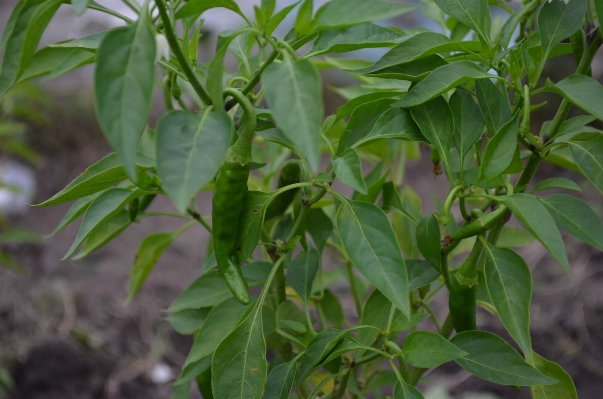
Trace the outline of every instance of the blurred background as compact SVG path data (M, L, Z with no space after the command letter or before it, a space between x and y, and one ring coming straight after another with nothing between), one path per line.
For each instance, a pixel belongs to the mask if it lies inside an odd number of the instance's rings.
M25 203L40 203L60 190L87 167L110 152L96 121L92 100L92 67L88 66L59 78L22 84L0 99L0 398L23 399L169 398L173 389L167 384L176 377L192 343L192 337L177 334L165 319L164 309L201 273L208 234L199 226L180 236L166 251L138 296L126 308L122 305L127 296L128 279L137 246L149 231L170 231L181 224L169 218L148 218L134 225L106 247L79 261L60 261L76 234L80 224L75 223L46 240L71 204L42 208L28 208ZM569 278L538 242L519 249L534 273L534 295L532 307L532 336L535 351L563 366L574 377L581 398L601 398L603 376L603 254L569 236L565 236L574 278ZM526 388L517 394L511 387L496 386L471 376L452 362L428 375L427 399L461 398L465 399L530 398ZM122 21L91 10L77 18L70 5L63 5L48 27L41 45L100 32L119 25ZM434 208L431 194L444 198L442 177L434 178L428 152L409 163L406 181L424 200L424 214ZM223 8L205 12L204 36L200 45L200 62L212 58L218 31L236 28L243 20ZM326 116L335 112L345 101L339 88L360 84L347 75L323 69ZM603 210L602 198L581 175L544 164L537 176L537 181L552 176L567 177L577 182L583 190L579 196L589 202L600 215ZM418 11L380 23L409 30L420 27L440 30L438 25ZM573 56L555 58L544 74L556 82L573 72ZM538 132L543 121L551 119L560 99L544 94L536 102L549 101L532 119L532 132ZM332 286L341 297L347 319L355 321L355 310L344 279ZM478 316L479 327L509 337L495 317L480 309ZM1 32L17 0L0 1L0 28ZM384 52L383 48L346 54L355 58L378 59ZM129 10L120 0L101 0L97 2L129 16ZM260 0L239 0L239 7L249 15ZM210 195L202 194L196 199L205 215L209 212ZM164 110L159 96L154 104L151 127ZM174 210L166 199L153 202L153 210ZM593 65L593 77L601 80L602 56ZM294 22L290 19L276 35L282 37ZM445 301L436 304L438 315L445 316ZM290 0L278 0L278 9L294 3ZM234 68L233 57L227 61Z

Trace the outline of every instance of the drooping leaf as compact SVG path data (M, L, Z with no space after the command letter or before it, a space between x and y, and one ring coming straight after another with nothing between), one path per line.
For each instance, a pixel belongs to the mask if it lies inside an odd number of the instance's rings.
M416 259L412 260L408 260L406 261L409 280L409 289L411 292L419 288L424 287L430 284L438 278L440 274L431 266L429 262L421 260Z
M534 352L533 355L533 366L544 375L550 378L559 381L555 384L551 385L538 385L530 387L530 391L533 399L554 399L579 398L573 381L570 375L557 364L546 359Z
M86 9L87 9L88 5L92 0L71 0L72 5L75 11L78 16L83 14Z
M538 385L553 385L556 381L542 374L526 362L517 351L501 338L491 333L483 331L467 331L454 336L450 341L460 349L468 353L466 356L455 360L461 367L478 377L488 381L503 385L525 386Z
M397 319L392 327L392 332L400 332L408 330L417 325L424 320L431 316L427 313L419 313L411 315L410 319L405 318L407 317L402 316Z
M347 52L365 48L391 47L402 37L401 33L370 23L355 25L345 28L323 30L314 42L312 47L306 57L330 53Z
M572 157L584 176L588 178L595 187L603 194L603 135L581 134L573 137L569 144Z
M156 49L155 37L143 13L141 19L131 26L112 30L105 35L97 51L97 60L94 81L94 94L98 119L106 138L117 154L131 180L136 181L135 165L139 138L145 128L150 110L154 82Z
M353 148L345 151L341 156L332 158L332 162L336 175L341 182L351 187L355 190L363 194L367 194L367 188L362 173L362 164L360 158L355 150Z
M603 121L603 86L596 80L588 76L582 75L572 75L555 84L547 81L546 87L551 90L562 96L572 103L586 112Z
M488 0L435 0L435 2L444 12L470 28L479 34L482 40L490 45L491 21L491 16L489 8Z
M336 154L340 155L344 153L346 149L351 148L357 143L369 135L382 115L391 108L389 107L395 100L388 98L384 98L362 104L355 108L350 117L350 119L340 138Z
M510 249L497 248L485 242L484 250L486 255L485 272L487 287L494 306L505 327L527 357L531 355L532 347L529 327L530 323L530 306L532 294L532 278L530 270L523 258Z
M580 199L573 196L561 194L538 198L545 206L555 221L557 225L575 237L600 250L603 251L603 223L600 218L587 203Z
M179 334L186 335L192 334L202 328L211 308L202 308L198 309L187 309L177 312L171 313L166 319Z
M83 49L95 52L101 44L102 40L109 31L105 31L93 34L77 39L69 40L57 43L47 45L52 48L62 48Z
M123 211L104 221L95 227L88 235L81 250L72 258L75 261L83 258L104 246L124 231L132 223L130 217L129 212Z
M48 238L53 236L75 220L86 211L92 202L101 192L78 199L73 205L72 205L64 217L51 234L46 237Z
M120 161L115 153L112 153L97 162L89 167L79 176L71 182L62 190L49 199L35 206L45 206L54 205L82 198L101 191L127 178L123 165ZM136 168L138 172L142 172L155 168L155 163L153 159L141 153L137 153L136 164Z
M500 39L500 43L503 48L508 48L513 35L519 23L525 15L533 11L535 7L539 4L537 0L534 0L522 6L522 8L517 11L510 16L504 24L501 31Z
M494 135L505 125L512 119L512 111L508 100L494 84L489 80L478 80L476 83L476 90L479 106L488 130Z
M363 0L333 0L328 2L318 9L314 18L314 25L315 29L321 29L343 27L390 18L416 9L416 6L407 4L391 2L382 0L373 0L369 1Z
M316 67L308 60L297 61L287 60L281 63L274 63L267 67L262 76L262 82L266 95L266 99L278 126L291 142L295 144L306 158L311 168L315 171L318 166L320 147L320 135L323 116L322 95L322 87Z
M465 157L481 137L484 129L484 123L481 117L480 111L472 96L457 89L448 102L451 109L454 120L455 128L454 133L452 138L455 146L460 156L460 164L463 165Z
M320 331L317 335L313 337L300 361L297 379L298 384L304 381L310 374L312 370L323 362L331 351L348 333L347 331L331 328Z
M569 0L568 2L562 1L548 2L544 4L538 15L538 26L542 45L543 57L543 62L545 62L551 52L553 47L577 31L581 27L587 8L587 0Z
M496 198L498 201L509 208L523 225L529 231L545 246L561 266L571 275L570 267L567 258L563 241L553 219L536 197L526 194L514 194Z
M156 131L156 150L157 172L162 182L162 186L180 212L185 212L193 196L214 177L223 161L229 146L232 129L232 123L226 112L212 112L208 110L198 114L191 114L184 111L177 110L168 112L158 121Z
M441 233L439 223L435 214L433 213L421 220L421 222L417 225L416 232L417 242L419 250L426 260L438 273L442 273L441 266Z
M240 15L244 16L242 12L237 4L234 0L192 0L188 2L176 12L176 19L179 19L189 17L197 17L206 11L210 9L219 7L228 9L235 12Z
M19 2L13 11L5 29L0 46L0 49L6 46L3 60L0 71L0 96L4 95L15 83L23 72L33 56L38 45L41 37L48 24L63 1L64 0L28 0Z
M395 139L409 141L421 141L426 142L427 140L423 135L407 109L401 108L394 108L386 111L380 116L370 132L353 144L354 149L372 143L377 140L384 139Z
M449 341L440 335L432 332L424 331L415 331L405 339L403 353L409 363L415 367L428 368L437 367L447 362L467 355L467 352L462 351Z
M463 83L474 80L487 79L494 78L494 76L489 74L479 66L472 62L468 61L460 61L445 65L436 69L424 79L415 86L400 100L391 106L396 107L411 107L422 104L438 96Z
M507 170L512 163L517 149L518 119L518 115L501 128L488 143L485 150L482 163L480 167L480 172L479 181L486 181L494 179Z
M93 201L88 208L84 217L78 233L74 241L69 249L63 259L69 257L75 250L88 236L95 227L119 213L123 208L127 204L132 200L140 195L140 191L121 188L114 188L104 192L95 199Z
M337 226L344 248L353 263L377 289L405 314L410 315L410 306L408 296L408 279L404 260L394 232L384 212L374 204L355 201L345 201L337 212Z
M364 306L359 325L367 325L376 327L382 331L386 330L392 308L392 303L378 290L374 290L369 297ZM358 341L362 344L368 346L372 345L380 332L377 329L366 328L359 330L358 337Z
M580 187L572 180L564 178L549 178L537 184L531 191L531 193L552 189L560 188L569 190L582 191Z
M294 382L297 369L297 358L286 363L280 364L273 369L268 376L264 398L265 399L288 399Z
M313 248L309 248L307 252L300 253L289 265L287 269L287 282L301 297L305 304L307 305L311 294L312 284L319 268L319 253Z

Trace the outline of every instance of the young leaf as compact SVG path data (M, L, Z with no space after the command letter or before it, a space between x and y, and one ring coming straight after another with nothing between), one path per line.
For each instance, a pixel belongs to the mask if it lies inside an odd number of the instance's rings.
M311 50L304 57L313 57L322 54L353 51L364 48L392 47L403 35L392 30L371 23L367 23L340 29L330 29L322 31L314 42Z
M547 81L546 87L565 98L573 104L585 111L603 121L603 86L596 80L590 77L583 75L572 75L555 84Z
M314 18L314 25L315 29L338 28L350 26L394 17L401 14L409 12L417 8L413 5L398 3L381 0L333 0L328 2L318 9Z
M273 113L278 126L283 132L300 150L307 160L312 170L317 170L320 152L320 135L323 116L322 89L320 78L315 66L308 60L295 61L288 59L281 63L274 63L268 66L262 75L262 83L265 91L268 104Z
M262 314L261 307L256 307L254 311L219 344L214 353L212 360L212 389L215 399L258 399L262 398L267 377L266 344L263 333Z
M600 250L603 251L603 223L600 218L587 203L580 199L569 195L560 194L539 198L539 199L545 206L559 227L560 227L575 237Z
M97 52L97 63L94 80L94 92L97 115L105 136L117 154L131 180L136 181L135 167L138 141L146 125L150 109L154 82L156 49L155 37L143 13L141 20L131 26L110 31L104 38Z
M48 200L33 206L45 206L54 205L82 198L99 192L127 178L124 168L122 164L115 153L108 155L89 167L63 189ZM136 164L136 168L138 172L143 172L155 168L155 163L153 159L141 153L137 153Z
M495 178L507 170L508 167L512 164L517 147L517 141L519 113L518 115L502 127L500 129L488 143L485 150L482 163L480 169L480 175L478 181L487 181Z
M557 228L553 219L536 197L526 194L514 194L512 195L497 197L497 201L508 207L514 213L517 218L549 251L561 266L571 275L571 272L562 238Z
M224 107L224 102L223 93L224 85L223 78L225 69L224 66L224 60L229 48L231 42L236 39L239 35L248 33L246 32L248 31L240 29L231 33L230 35L224 38L219 36L218 46L216 52L207 69L207 83L208 93L211 100L214 110L222 110ZM188 2L187 5L192 3Z
M413 118L418 125L424 135L439 152L443 162L444 168L450 182L452 182L451 170L449 157L454 131L454 120L448 103L440 96L430 101L414 107L410 109Z
M184 213L193 196L214 177L222 163L228 149L233 126L231 120L224 111L212 112L208 110L198 114L191 114L184 111L177 110L168 112L158 121L156 131L156 148L157 172L162 182L163 187L179 211Z
M460 61L445 65L436 69L424 79L415 86L400 100L391 106L393 107L411 107L422 104L468 81L494 78L495 76L489 74L479 66L470 61Z
M530 192L533 193L550 189L560 188L569 190L582 191L580 187L572 180L567 179L563 178L549 178L537 184Z
M300 2L302 0L299 0L294 3L284 8L271 17L266 23L264 30L267 35L271 35L274 31L287 16Z
M468 353L461 350L449 341L440 335L432 332L424 331L415 331L405 339L403 353L409 363L415 367L428 368L437 367L447 362L467 355Z
M347 201L342 204L337 213L337 226L344 248L353 263L377 289L381 291L392 303L406 315L410 315L410 305L408 295L408 279L404 260L394 232L384 212L374 204L354 201Z
M415 260L408 260L406 261L409 280L409 289L411 292L419 288L425 287L430 284L437 279L441 275L427 261L414 259Z
M559 381L555 384L551 385L538 385L530 387L530 391L532 395L532 399L555 399L578 398L578 395L572 378L557 364L548 360L533 352L533 366L541 373L548 377Z
M101 192L85 197L80 199L75 202L70 208L65 215L61 221L50 235L46 236L46 238L50 238L60 231L65 227L74 221L88 209L93 200L101 194Z
M581 171L602 194L603 192L603 135L582 134L573 137L569 143L571 154L575 162Z
M527 359L531 358L532 348L529 328L530 322L530 306L532 294L532 278L530 270L523 258L513 251L509 249L498 248L486 243L485 248L486 259L485 272L487 287L496 310L504 325L523 352Z
M355 190L363 194L367 194L367 188L362 173L362 164L357 152L353 149L347 149L341 156L333 158L332 162L336 175L341 182L351 187Z
M468 353L465 357L455 360L460 366L479 378L502 385L526 386L539 385L551 385L556 383L557 381L547 377L528 364L517 351L501 338L491 333L483 331L468 331L455 335L450 341L460 349Z
M293 385L297 369L297 357L289 362L278 365L272 370L268 376L264 398L265 399L288 399Z
M237 231L237 258L240 263L247 260L252 254L256 247L261 235L266 209L272 196L271 194L258 191L246 191L244 198L242 208L240 215L240 222Z
M171 314L165 318L179 334L186 335L192 334L202 328L208 315L212 308L202 308L200 309L187 309L177 312Z
M435 2L444 12L470 28L479 34L480 38L491 47L490 35L491 31L491 14L489 8L488 0L435 0Z
M455 128L454 133L452 138L455 146L460 156L460 164L463 165L465 157L475 144L481 137L485 126L481 116L479 108L473 99L472 96L457 89L454 94L450 97L449 104L454 120Z
M586 0L569 0L568 2L562 1L547 2L543 6L538 15L538 25L542 45L543 55L543 62L545 62L552 50L554 46L561 42L561 40L565 39L581 28L588 4Z
M138 248L131 274L129 295L125 303L130 302L134 297L142 286L153 269L158 260L166 249L172 242L177 237L190 226L185 226L173 232L154 233L145 237Z
M348 333L348 331L331 328L319 332L316 336L313 337L300 361L300 366L298 372L297 382L298 384L304 381L310 374L315 367L321 364L332 350Z
M512 111L508 100L494 84L489 80L478 80L476 83L476 92L481 112L486 125L489 131L494 135L506 124L512 119Z
M441 266L441 233L439 223L435 214L433 213L424 218L417 226L416 231L417 242L419 250L429 264L440 274L442 273Z
M242 12L237 4L234 0L191 0L188 2L176 12L176 19L180 19L188 17L194 17L194 19L199 16L204 12L210 9L219 7L228 9L237 13L245 18L244 14Z
M124 231L131 223L130 215L128 211L123 211L118 214L106 220L95 227L89 234L82 248L72 259L75 261L81 259L104 246Z
M287 269L287 282L300 296L306 305L308 304L311 293L312 284L319 268L319 254L314 248L310 248L307 252L300 253L289 265Z
M424 397L415 387L404 382L398 381L395 386L393 395L393 399L424 399Z
M118 214L123 208L127 204L135 198L140 196L140 191L121 188L116 188L105 191L92 202L87 210L82 222L80 229L74 241L64 257L63 260L69 257L75 250L88 236L95 227L107 220Z
M0 96L4 95L14 84L23 72L33 56L38 45L41 37L48 24L63 1L64 0L27 0L19 2L17 7L14 10L8 22L0 45L0 49L6 45L4 56L0 71Z

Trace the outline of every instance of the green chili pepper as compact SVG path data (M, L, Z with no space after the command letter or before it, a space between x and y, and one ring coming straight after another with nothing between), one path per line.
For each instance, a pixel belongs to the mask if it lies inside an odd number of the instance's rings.
M283 215L289 206L293 201L299 189L292 189L284 192L275 198L269 205L266 210L265 217L265 221L275 217ZM279 176L277 188L278 189L300 182L301 173L299 164L296 160L285 164L282 168Z
M471 287L460 284L455 275L452 275L450 279L449 288L450 293L449 298L449 305L450 313L454 327L457 333L477 329L476 322L476 286Z
M256 123L255 111L245 96L236 89L226 89L224 93L233 97L244 108L246 121L244 131L236 141L229 149L226 158L217 175L212 203L212 217L214 248L218 265L224 276L226 282L233 294L241 303L246 304L250 301L246 282L241 272L236 255L236 242L244 195L246 191L251 162L251 150L253 135L255 133Z
M478 235L486 231L506 212L507 208L504 206L500 206L499 208L492 212L484 215L478 219L464 226L460 229L451 235L451 236L453 242Z

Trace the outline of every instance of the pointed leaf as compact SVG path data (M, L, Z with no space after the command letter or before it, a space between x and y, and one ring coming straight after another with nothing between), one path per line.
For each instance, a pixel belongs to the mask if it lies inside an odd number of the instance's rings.
M504 173L509 167L512 164L517 147L518 124L519 114L500 129L488 143L485 150L483 158L483 162L480 167L480 175L478 181L486 181L494 179Z
M403 382L397 382L395 386L393 395L393 399L424 399L424 396L413 386Z
M384 113L392 108L389 107L395 100L388 98L384 98L362 104L355 108L351 115L348 123L340 138L336 154L340 155L344 153L346 149L354 147L359 142L366 138L374 128L376 124Z
M558 381L556 384L550 385L539 385L530 387L530 391L532 394L532 399L569 399L567 398L577 399L578 395L572 378L559 365L544 358L534 352L533 355L533 366L544 375Z
M569 195L560 194L539 198L539 199L545 206L559 227L560 227L575 237L600 250L603 251L603 223L601 219L587 203L580 199Z
M490 43L491 23L491 16L489 8L488 0L435 0L435 2L444 12L470 28L479 34L482 39L487 43Z
M530 270L523 258L510 249L497 248L486 242L484 248L486 256L485 272L487 287L496 310L504 325L512 337L516 341L526 357L530 357L532 348L529 326L530 326L530 306L532 294L532 278Z
M289 265L287 269L287 282L301 297L305 304L307 305L311 294L312 284L319 268L319 252L312 248L310 248L307 252L300 253Z
M415 290L426 286L437 280L440 275L427 261L414 259L414 260L406 260L409 280L409 289L411 292Z
M53 236L75 220L86 211L92 202L101 192L94 194L81 198L74 203L52 233L45 238L49 238Z
M581 171L602 194L603 192L603 135L598 135L582 134L572 138L569 143L572 157Z
M212 308L202 308L200 309L187 309L177 312L171 314L165 318L179 334L186 335L192 334L202 328L208 315Z
M224 159L229 146L232 129L232 122L226 113L222 111L214 112L207 110L203 113L191 114L180 110L167 112L158 122L156 129L156 146L157 172L162 181L162 185L180 212L185 212L193 196L215 176Z
M461 367L478 377L488 381L503 385L525 386L538 385L551 385L558 382L545 376L526 362L517 351L501 338L491 333L482 331L466 331L455 336L451 340L458 348L468 353L467 356L455 360Z
M141 20L131 26L110 31L104 38L97 52L97 62L94 80L95 84L94 94L98 119L105 136L117 154L130 178L135 181L135 166L138 141L146 125L150 109L154 82L156 47L155 38L143 13Z
M176 19L179 19L189 17L197 17L206 11L210 9L219 7L228 9L235 12L243 17L243 14L236 2L233 0L192 0L188 2L176 12Z
M485 126L481 116L480 111L472 96L457 89L450 99L449 104L454 120L455 127L454 134L452 138L455 146L461 158L461 166L465 157L475 144L481 137Z
M311 208L307 217L306 229L312 238L319 253L321 253L332 234L334 225L331 218L326 215L322 208Z
M343 27L390 18L416 9L417 6L380 0L373 0L369 1L363 0L333 0L328 2L317 10L314 20L314 25L316 29L321 29L337 27Z
M104 31L97 33L93 34L77 39L70 40L62 42L50 44L47 46L54 48L64 48L83 49L93 51L95 52L99 47L102 40L109 31Z
M374 290L369 297L364 306L361 319L359 324L373 326L383 331L387 330L387 326L392 307L392 303L378 290ZM363 328L358 333L358 340L362 345L371 346L380 333L379 330L367 328Z
M571 275L570 267L567 258L563 241L553 219L548 212L545 212L546 208L533 196L526 194L512 194L514 195L497 197L497 201L508 207L527 230L531 232L549 251L561 266Z
M101 248L122 233L131 223L130 215L128 211L123 211L118 214L106 220L95 227L89 234L82 248L72 259L75 261L83 258L87 256L91 253Z
M563 40L567 38L581 28L587 7L587 0L569 0L568 2L562 1L547 2L543 6L538 15L538 25L542 46L544 63L555 46Z
M588 76L582 75L572 75L555 84L547 80L547 88L562 96L572 103L586 112L603 121L603 85L596 80Z
M353 146L355 148L370 144L377 140L384 139L395 139L409 141L419 141L426 142L427 140L423 135L407 109L401 108L394 108L386 111L381 115L369 133L355 143Z
M331 328L319 332L316 336L313 337L300 361L300 365L297 380L297 384L303 382L310 374L315 367L321 364L332 350L348 333L347 331Z
M489 80L478 80L476 83L476 92L481 113L488 129L494 136L500 129L512 119L512 111L508 100L494 84L494 83Z
M560 188L569 190L582 191L580 187L572 180L564 178L549 178L537 184L531 191L533 193L550 189L555 189Z
M370 23L364 23L366 24L354 25L347 28L335 29L330 29L322 31L314 42L313 46L309 52L305 57L316 56L322 54L341 52L347 52L365 48L391 47L403 36L401 33Z
M374 204L355 201L347 201L342 204L337 213L337 224L342 243L348 255L353 263L377 289L381 291L392 303L406 315L410 315L410 307L408 295L408 279L404 260L394 232L384 212Z
M288 399L293 385L297 369L297 358L285 363L281 364L275 367L270 373L266 384L266 388L264 396L264 399Z
M331 162L332 162L336 175L341 182L351 187L355 190L363 194L367 194L367 188L362 173L362 164L357 152L353 149L347 149L341 156L333 158Z
M437 367L447 362L467 355L467 352L462 351L449 341L440 335L432 332L424 331L415 331L405 339L403 353L408 362L415 367L428 368Z
M416 232L417 242L419 250L426 260L438 273L442 274L441 265L441 233L439 223L435 214L433 213L421 220L421 221L417 226Z
M438 96L463 83L474 80L495 78L496 77L487 73L481 67L470 61L460 61L445 65L436 69L423 80L416 85L400 100L391 106L396 107L410 107L422 104Z
M409 320L404 316L402 316L397 319L392 327L392 332L396 333L397 332L402 332L410 329L414 327L424 320L431 316L427 313L420 313L416 314L412 314Z

